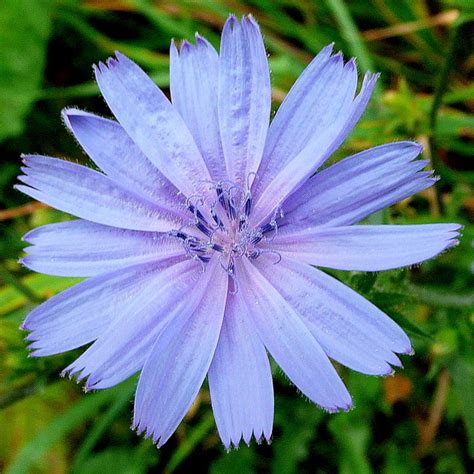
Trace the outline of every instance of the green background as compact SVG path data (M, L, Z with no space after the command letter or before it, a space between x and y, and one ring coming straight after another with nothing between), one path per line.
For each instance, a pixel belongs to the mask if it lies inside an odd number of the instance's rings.
M469 459L474 453L474 366L472 349L474 314L473 282L474 156L474 87L471 81L474 68L473 2L469 0L387 0L177 1L103 0L0 0L0 471L8 473L142 473L146 472L277 473L317 472L324 473L470 473ZM275 109L306 64L325 45L332 42L348 57L357 56L360 70L382 71L378 89L361 122L332 160L377 144L412 138L424 144L424 155L441 178L437 186L368 219L373 223L459 222L465 225L460 246L415 268L376 274L332 272L340 279L367 297L402 325L411 337L417 354L403 357L405 369L388 378L369 377L338 367L355 400L355 410L330 416L311 404L291 387L279 369L275 368L276 411L273 443L243 447L226 454L217 436L206 387L172 439L160 450L130 431L134 378L109 391L86 394L72 381L60 379L58 373L81 351L37 360L28 358L19 323L36 304L70 285L76 280L29 273L16 262L22 253L21 235L35 226L68 218L63 214L35 203L12 189L20 164L19 153L38 153L68 158L85 164L89 161L62 125L59 110L70 105L109 115L92 79L91 65L119 50L139 63L167 93L168 81L168 49L171 37L192 40L197 30L218 47L220 29L230 11L240 15L251 11L260 23L270 58Z

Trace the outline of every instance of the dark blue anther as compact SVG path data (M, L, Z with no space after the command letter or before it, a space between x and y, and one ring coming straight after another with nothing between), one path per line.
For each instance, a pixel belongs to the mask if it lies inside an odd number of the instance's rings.
M228 211L227 206L227 201L224 194L223 190L220 184L218 184L216 188L216 191L219 202L226 212Z
M220 246L222 245L217 244L213 244L212 249L218 251L218 252L222 252L224 251L224 247Z
M176 237L180 239L185 240L189 237L186 233L181 232L177 232L176 235Z
M189 211L193 213L197 218L205 223L206 223L206 220L202 213L192 204L189 204L188 207Z
M248 253L248 258L253 259L255 259L259 257L260 255L260 250L256 249Z
M260 229L263 235L264 234L274 230L276 226L276 224L274 221L270 221L272 222L266 224L262 227Z
M245 202L244 209L245 215L248 217L250 214L252 207L252 199L250 194L248 194Z
M259 232L255 235L254 235L250 241L251 246L252 245L255 245L261 241L263 237L263 234L260 232Z
M216 212L214 208L213 209L212 207L210 212L213 219L216 224L217 224L218 228L222 229L224 226L222 221Z
M243 231L242 230L244 226L247 222L247 219L245 215L240 215L239 220L239 231Z
M211 258L210 256L201 255L197 257L199 258L199 260L203 261L201 262L207 263L209 262Z
M196 223L197 230L198 229L202 232L209 237L212 235L212 231L205 225L201 222L200 221Z
M236 209L232 200L229 200L229 210L230 218L234 221L237 215Z

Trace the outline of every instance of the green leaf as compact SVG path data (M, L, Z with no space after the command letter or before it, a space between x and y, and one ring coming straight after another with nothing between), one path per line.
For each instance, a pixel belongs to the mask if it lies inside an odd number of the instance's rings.
M378 273L374 272L366 272L362 273L357 273L352 276L350 280L349 284L353 289L359 293L366 294L372 289L378 277Z
M290 400L283 399L277 407L277 419L276 421L281 429L281 434L274 440L273 447L274 456L272 462L272 472L276 474L293 474L300 473L299 464L309 457L310 450L318 424L322 421L323 413L318 408L309 406L305 400L291 398Z
M213 462L209 470L210 474L252 474L256 472L255 466L257 458L254 448L242 448L238 450L233 450L227 453L225 453L219 458Z
M207 412L202 419L195 427L191 428L189 435L176 449L166 467L165 471L169 473L174 472L181 463L191 454L198 443L204 439L215 425L213 416L211 412Z
M23 278L21 282L35 294L45 298L49 297L81 281L81 278L68 278L38 274L32 274ZM6 314L25 305L28 301L27 297L12 286L7 286L0 289L0 315Z
M148 465L147 467L146 459L142 459L136 455L136 452L132 451L128 448L110 448L93 456L82 463L80 469L74 471L80 474L146 474Z
M461 403L461 407L469 441L469 452L471 457L474 456L474 411L472 407L472 397L474 393L474 361L472 358L469 360L465 358L457 358L449 367L453 379L454 389L457 396Z
M41 84L45 65L46 49L51 27L52 0L1 0L0 5L0 142L8 137L20 134L23 130L25 118L35 100L37 92Z
M128 390L124 389L116 398L105 413L99 418L97 420L87 435L84 441L79 448L75 457L71 472L87 472L80 468L85 462L93 448L101 438L111 423L115 420L117 416L129 402L133 395L135 388L133 384L128 384ZM101 473L105 471L97 471Z
M410 333L425 338L431 338L431 336L418 325L413 322L403 314L396 308L409 300L409 297L403 294L394 293L374 292L370 298L373 303L386 313L405 330Z
M335 439L339 448L338 453L339 472L342 474L370 474L372 471L367 456L366 452L368 448L370 439L370 431L369 426L361 421L351 420L344 414L341 414L332 418L329 422L329 428Z
M54 419L50 424L46 426L32 439L22 447L12 464L6 469L5 474L23 474L31 471L31 467L50 449L64 436L93 416L103 407L108 405L125 391L129 392L131 384L134 385L135 381L131 379L115 388L87 395L83 397L74 405L61 415Z

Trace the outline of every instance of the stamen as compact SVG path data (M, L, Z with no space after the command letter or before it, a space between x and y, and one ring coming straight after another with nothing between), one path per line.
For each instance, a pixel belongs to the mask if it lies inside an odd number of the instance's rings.
M257 173L252 171L253 172L249 172L246 179L246 186L247 190L250 190L253 183L255 179L258 175ZM250 177L253 177L252 183L249 181L251 181Z
M278 264L282 259L282 257L280 253L272 249L259 249L260 255L267 253L269 253L273 254L277 256L277 261L273 262L273 264Z
M247 257L250 259L256 259L260 256L261 252L261 250L257 248L257 249L252 250L252 251L247 253Z
M239 217L239 231L245 230L247 227L248 220L247 215L241 214Z
M211 216L219 229L223 229L224 227L224 225L221 219L217 213L215 207L216 209L217 203L219 201L215 201L211 206L210 212Z
M216 187L216 192L218 200L222 207L225 211L228 216L228 211L227 200L222 187L222 182L219 182Z
M251 260L255 260L265 253L271 253L277 256L277 264L281 259L281 255L276 251L269 249L262 249L257 246L261 241L270 242L278 235L278 220L284 215L281 206L276 207L270 221L257 228L249 229L249 225L253 204L252 196L250 191L251 177L254 173L250 173L247 178L245 187L225 180L210 184L210 189L214 189L216 193L216 199L211 203L199 195L193 195L185 200L186 207L192 215L192 219L177 230L170 231L167 235L179 239L187 256L199 262L204 269L213 256L217 251L220 264L231 280L233 289L228 291L234 295L238 290L238 283L235 278L235 268L236 258L247 258ZM201 237L188 234L183 230L192 225L200 232Z
M252 207L252 198L250 193L248 192L245 200L244 207L244 211L246 216L248 217L250 214Z
M196 228L200 230L202 232L209 237L211 237L212 233L211 229L210 229L205 225L201 222L199 220L196 224Z

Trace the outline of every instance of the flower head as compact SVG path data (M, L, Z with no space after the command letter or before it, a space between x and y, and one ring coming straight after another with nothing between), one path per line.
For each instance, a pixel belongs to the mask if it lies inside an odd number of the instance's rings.
M238 20L232 15L224 25L220 53L198 34L194 43L171 44L171 102L139 67L120 53L94 69L98 85L116 121L71 108L64 111L64 122L101 171L46 156L25 156L20 191L80 219L39 227L24 237L31 244L22 263L33 270L55 275L88 277L31 311L24 324L33 356L48 356L92 343L64 372L84 380L88 389L105 389L140 371L134 410L134 426L161 446L169 439L191 405L207 375L215 417L221 439L226 447L271 436L273 417L273 386L267 350L293 383L312 401L330 412L351 408L351 398L329 358L364 374L387 375L402 364L396 354L409 354L413 348L402 329L371 303L315 266L346 270L377 271L410 265L426 260L455 244L459 226L453 224L392 226L358 225L366 216L426 188L436 181L417 158L422 148L413 142L399 142L368 149L315 173L343 141L363 113L378 75L366 74L359 91L356 63L332 52L332 45L323 49L295 83L270 125L271 90L267 56L258 26L250 15Z

